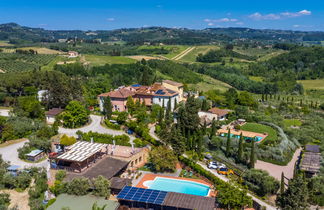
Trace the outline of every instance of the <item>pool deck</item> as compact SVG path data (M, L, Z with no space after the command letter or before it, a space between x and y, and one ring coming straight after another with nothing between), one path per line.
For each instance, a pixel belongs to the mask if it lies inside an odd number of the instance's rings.
M253 138L257 136L263 138L259 141L256 141L256 143L260 143L269 135L267 134L259 133L248 131L240 130L230 129L231 136L232 135L240 136L241 132L244 137ZM228 130L222 128L217 131L219 135L222 134L226 134L224 135L228 134Z
M212 190L213 188L211 184L203 180L190 178L176 177L166 176L162 175L150 174L145 174L143 177L136 186L136 187L141 188L147 189L147 188L144 184L145 181L152 181L157 177L161 177L165 178L176 179L180 180L196 182L202 184L209 186L212 189L209 192L208 198L209 197L213 197L215 196L215 192Z

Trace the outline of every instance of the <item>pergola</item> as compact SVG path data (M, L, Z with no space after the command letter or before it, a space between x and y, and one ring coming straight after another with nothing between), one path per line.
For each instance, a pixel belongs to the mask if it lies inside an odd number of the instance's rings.
M83 141L79 141L74 144L66 148L67 151L64 153L55 158L56 163L59 165L59 163L68 163L69 166L65 167L63 166L65 169L75 171L73 170L78 169L80 173L81 172L83 168L88 167L93 162L94 162L103 155L108 153L108 144L94 143L87 142Z

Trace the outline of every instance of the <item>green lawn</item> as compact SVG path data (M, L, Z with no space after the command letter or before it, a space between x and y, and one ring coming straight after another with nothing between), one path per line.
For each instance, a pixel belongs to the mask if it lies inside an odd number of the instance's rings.
M108 64L127 64L133 63L137 62L133 59L127 57L117 56L106 56L96 55L92 55L86 54L88 55L84 55L87 62L90 62L90 65L96 66Z
M196 90L205 92L209 90L219 90L222 92L224 92L230 88L232 87L228 84L221 81L215 79L209 76L205 75L203 75L199 74L203 80L203 81L196 84L189 84L188 87Z
M261 133L268 133L268 135L265 140L272 141L276 141L278 140L278 136L277 131L273 128L269 126L261 124L255 123L247 123L241 127L242 130L254 132Z
M299 80L298 82L302 84L304 87L304 89L309 90L324 90L324 79L318 79L316 80Z
M296 119L285 119L284 121L283 119L284 126L287 128L292 126L297 127L301 126L302 124L302 122L300 120Z

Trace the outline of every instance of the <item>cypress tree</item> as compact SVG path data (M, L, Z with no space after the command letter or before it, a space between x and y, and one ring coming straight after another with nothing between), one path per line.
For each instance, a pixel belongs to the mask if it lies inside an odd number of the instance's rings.
M238 159L241 163L243 159L243 135L241 131L239 142L238 151Z
M164 117L164 110L162 107L159 112L159 120L158 121L160 126L162 124Z
M174 110L178 109L177 108L177 104L178 106L177 101L177 99L175 97L174 104Z
M226 152L226 156L229 157L230 153L231 140L230 133L231 135L230 130L229 128L227 137Z
M112 107L111 100L109 96L107 96L104 100L103 111L104 109L104 114L106 118L106 119L110 119L112 114Z
M204 124L202 128L202 134L205 135L206 135L207 131L207 123L205 119Z
M303 101L304 100L300 99L300 107L304 106L303 105Z
M266 94L265 97L265 101L268 101L268 94Z
M314 108L316 109L318 106L318 102L316 101Z
M262 97L261 101L264 102L264 94L262 94Z
M284 174L282 171L281 178L280 192L280 194L283 194L285 190Z
M249 168L254 168L255 164L255 141L254 138L251 142L252 145L251 146L250 162L249 166L251 167Z
M211 127L211 131L210 138L211 140L212 138L216 133L217 128L216 127L216 123L215 119L213 119Z

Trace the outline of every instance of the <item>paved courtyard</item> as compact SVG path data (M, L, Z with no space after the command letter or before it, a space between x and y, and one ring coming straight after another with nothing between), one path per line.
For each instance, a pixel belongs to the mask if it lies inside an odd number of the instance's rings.
M281 175L283 171L286 178L287 177L289 179L293 178L294 168L295 164L299 157L301 150L301 148L300 148L296 150L291 161L285 166L276 165L274 164L258 160L256 161L255 168L257 169L261 169L266 171L272 176L278 180L281 180Z

